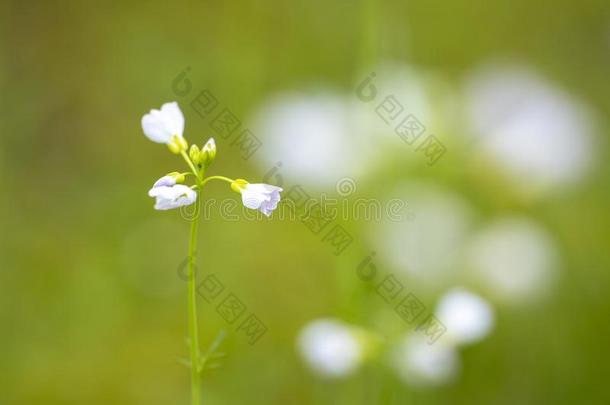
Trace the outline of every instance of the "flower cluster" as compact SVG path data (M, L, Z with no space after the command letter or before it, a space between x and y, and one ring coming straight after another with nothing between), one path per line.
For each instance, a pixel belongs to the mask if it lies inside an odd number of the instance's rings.
M199 190L210 180L222 180L230 183L233 190L241 194L244 206L251 209L255 209L269 217L280 201L280 193L282 188L266 184L251 184L241 178L235 180L222 176L215 176L205 177L205 172L216 157L216 145L212 137L200 148L195 144L189 146L183 135L185 120L177 102L164 103L160 110L153 109L142 117L142 128L145 135L154 142L166 144L171 152L182 156L190 168L190 172L172 172L158 179L149 191L149 196L157 199L154 208L158 210L169 210L192 204L197 200ZM196 180L196 184L189 186L182 184L188 175L193 175Z
M411 385L430 386L439 385L450 382L455 378L460 366L459 348L478 342L484 338L491 332L494 322L494 314L490 305L481 297L462 288L455 288L444 294L438 303L434 315L446 328L446 332L437 341L431 342L425 330L414 333L407 333L397 339L382 339L375 332L331 318L317 319L307 324L301 331L297 339L297 348L306 364L313 372L322 377L334 379L347 377L355 373L364 362L372 360L385 358L401 379Z

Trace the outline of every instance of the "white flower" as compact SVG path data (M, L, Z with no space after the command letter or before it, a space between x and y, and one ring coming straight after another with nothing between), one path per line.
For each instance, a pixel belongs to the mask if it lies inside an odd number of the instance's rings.
M194 203L197 197L196 192L187 186L180 184L174 184L176 185L169 186L165 185L155 186L149 190L149 196L157 199L154 207L157 210L167 210L176 208ZM169 176L165 176L157 181L157 183Z
M271 212L276 209L277 205L280 200L280 192L284 190L282 188L266 184L247 184L241 188L242 201L245 207L252 209L257 209L265 215L270 216Z
M265 169L281 160L283 175L297 182L318 187L328 187L334 184L338 178L348 175L357 176L369 162L369 159L361 159L370 138L360 135L352 130L353 126L350 121L350 106L348 102L354 95L345 95L326 90L297 93L280 94L265 102L255 113L252 119L255 132L262 134L269 140L256 156L261 162Z
M153 109L142 117L142 127L145 135L151 140L158 143L164 143L169 144L175 134L178 138L183 138L184 124L184 117L177 103L175 102L170 102L162 105L160 110Z
M409 335L398 348L393 353L391 360L392 364L402 379L409 384L423 386L440 385L449 382L455 378L460 366L460 359L454 346L441 339L437 341L433 344L429 344L424 336L420 334Z
M363 357L363 348L348 325L333 319L321 319L309 323L300 333L298 340L298 348L305 362L316 372L325 377L340 377L345 376L355 371Z
M508 304L523 304L542 298L549 293L554 281L560 262L558 251L553 239L547 231L531 220L521 217L510 217L497 220L488 225L474 236L467 255L470 267L474 275L495 297Z
M371 233L378 252L396 269L407 274L421 284L429 287L442 285L449 282L456 276L455 263L459 261L472 224L473 210L468 201L459 194L430 183L411 182L399 186L395 190L388 192L388 198L399 199L407 203L400 211L400 219L386 218L380 224L371 223L375 231Z
M457 344L471 343L479 340L483 338L488 334L492 327L494 322L494 315L491 307L484 299L462 288L457 288L448 292L440 299L435 312L438 319L446 328L447 339Z
M430 123L433 112L428 89L429 82L439 99L446 100L451 98L438 91L444 89L430 74L424 75L410 67L389 61L374 67L375 77L363 91L374 95L374 99L363 103L357 93L346 93L320 85L314 88L278 94L269 99L257 108L250 120L254 131L269 140L254 156L267 170L277 164L279 159L282 163L281 174L292 181L321 189L332 187L338 178L348 176L357 178L370 172L375 166L384 164L390 156L396 156L402 163L417 159L418 154L405 152L408 147L393 130L407 115L412 114L425 125ZM396 110L403 108L402 113L392 122L387 122L376 109L393 94L397 103ZM363 81L372 76L368 72L361 72Z
M166 175L157 180L153 185L153 189L157 187L166 186L172 186L176 184L176 178L172 176Z
M591 165L595 153L594 138L595 127L594 118L586 105L526 67L516 65L492 65L475 72L467 84L466 93L468 114L478 141L477 150L492 158L517 185L525 186L525 190L544 191L552 187L573 183L582 178Z

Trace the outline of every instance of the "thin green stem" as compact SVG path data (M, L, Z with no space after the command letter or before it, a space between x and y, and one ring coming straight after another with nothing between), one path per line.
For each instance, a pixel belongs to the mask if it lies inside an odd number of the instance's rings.
M235 180L229 178L224 176L210 176L206 178L205 178L201 184L200 186L203 187L208 181L215 180L220 180L225 181L231 183L233 183Z
M194 175L198 178L200 177L199 171L198 170L192 162L186 152L186 150L181 150L180 155L181 153L181 155L189 166Z
M198 322L196 304L196 273L194 269L194 254L197 243L197 237L200 211L201 207L201 193L199 190L195 205L195 210L190 227L190 235L188 249L187 287L188 303L188 328L190 340L191 385L191 405L199 405L201 400L201 389L199 363L200 355L200 350L198 332Z
M200 358L200 351L198 331L198 321L196 303L196 273L194 269L195 251L197 240L199 218L201 207L201 200L202 188L207 182L215 179L233 183L234 180L223 176L211 176L203 179L203 170L198 170L189 157L184 149L180 154L188 165L197 179L196 189L197 195L194 212L190 227L190 235L188 249L187 284L188 318L188 328L190 343L191 385L191 405L200 405L201 401Z

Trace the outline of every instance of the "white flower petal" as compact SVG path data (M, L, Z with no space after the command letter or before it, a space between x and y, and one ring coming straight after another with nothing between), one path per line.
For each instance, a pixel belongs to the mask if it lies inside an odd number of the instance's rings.
M300 333L298 339L298 348L303 359L313 371L325 377L337 378L346 376L354 372L359 365L363 357L363 347L357 339L349 326L337 320L331 319L319 319L308 324Z
M490 331L494 322L494 315L491 306L482 298L462 288L457 288L448 292L440 299L435 312L438 319L447 329L448 338L458 344L472 343L485 337Z
M156 186L158 187L152 186L154 187L149 190L148 195L151 197L163 196L167 195L168 191L172 187L164 186Z
M149 191L149 196L157 198L154 208L158 210L168 210L192 204L196 201L197 195L192 189L184 185L179 184L170 187L166 186L154 187Z
M172 176L163 176L154 183L153 188L157 187L166 186L172 186L176 184L176 179Z
M498 219L487 225L472 238L467 256L469 264L475 277L498 299L506 304L517 305L524 305L547 297L556 281L557 275L560 265L560 257L556 243L547 231L531 219L516 216Z
M185 120L183 114L178 105L177 102L170 102L162 105L161 112L166 120L166 124L173 134L175 134L181 137L183 136Z
M201 150L203 151L207 151L209 152L216 149L215 141L214 138L210 138L202 148Z
M184 128L184 117L176 102L162 104L161 110L153 109L142 117L141 123L144 134L151 140L158 143L166 143L170 142L172 136L175 135L182 137Z
M252 209L257 209L265 215L269 217L273 210L277 208L277 205L281 198L279 193L284 190L282 188L265 184L247 184L241 192L242 196L242 201L245 207Z
M265 200L265 196L258 193L242 191L242 201L245 207L252 209L258 209Z
M505 172L514 183L528 191L542 192L579 181L589 170L595 158L596 119L586 104L545 79L527 66L512 64L492 64L475 71L467 82L465 103L477 144L476 153L481 153L490 158Z
M463 250L473 224L474 211L470 204L462 195L432 183L422 182L410 182L388 191L387 198L399 199L408 203L401 211L402 218L398 220L390 218L383 219L379 224L373 222L376 250L397 269L420 283L420 288L435 288L452 282L456 275L456 263L461 259ZM413 215L408 222L409 215Z
M144 115L141 122L144 133L148 138L154 142L159 143L168 143L170 139L172 134L166 129L163 118L158 110L152 110L149 114Z

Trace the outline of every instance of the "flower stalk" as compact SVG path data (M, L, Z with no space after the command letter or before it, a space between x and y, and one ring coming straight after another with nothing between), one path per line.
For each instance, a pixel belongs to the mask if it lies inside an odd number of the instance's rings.
M184 124L184 117L176 102L163 104L160 110L152 110L142 118L142 126L145 136L154 142L166 144L171 152L182 157L192 173L171 172L157 180L149 191L149 196L157 199L154 208L158 210L167 210L196 204L190 221L190 227L187 262L187 309L189 344L189 364L191 372L191 405L200 405L202 400L201 375L206 358L202 358L200 350L196 296L197 274L195 264L196 248L203 187L210 180L220 180L230 183L232 189L240 193L245 206L252 209L257 209L269 216L276 207L280 199L281 188L264 184L250 184L242 179L234 180L224 176L213 176L205 177L205 173L215 158L216 154L216 147L213 137L200 149L196 144L190 147L183 136ZM194 174L196 184L190 186L182 184L190 174Z
M190 233L188 249L187 282L188 325L190 349L191 379L191 405L199 405L201 400L200 366L199 367L200 352L198 328L198 322L196 302L196 280L197 276L194 264L200 212L201 206L201 189L196 191L198 195L196 200L194 213L190 225ZM202 182L198 179L199 184Z

